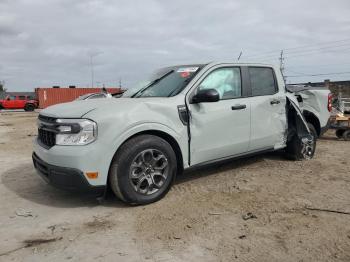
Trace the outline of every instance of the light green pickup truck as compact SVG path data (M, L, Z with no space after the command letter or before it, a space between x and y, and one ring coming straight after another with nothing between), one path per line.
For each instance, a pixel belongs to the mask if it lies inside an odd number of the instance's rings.
M303 116L295 96L286 90L280 70L272 65L218 62L217 63L182 65L163 68L156 72L142 88L130 89L118 98L84 100L56 105L41 111L38 120L38 136L34 142L33 163L39 174L48 182L57 187L70 190L93 191L105 191L107 187L111 188L118 198L131 204L146 204L159 200L168 192L177 174L186 169L216 162L263 152L279 150L291 158L297 160L313 158L316 145L316 136Z

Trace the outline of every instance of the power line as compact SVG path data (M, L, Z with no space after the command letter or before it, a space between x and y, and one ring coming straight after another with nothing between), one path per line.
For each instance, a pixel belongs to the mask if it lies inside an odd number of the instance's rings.
M350 46L349 48L341 49L332 49L336 47L327 47L318 49L311 50L307 50L303 51L301 50L297 52L294 53L284 52L285 56L286 54L285 58L297 57L301 56L319 54L321 51L322 53L327 52L341 52L345 51L350 50ZM273 54L275 55L268 55L255 58L260 60L263 59L272 58L276 57L277 54ZM331 50L326 50L329 49ZM291 54L293 55L288 55ZM297 55L294 55L295 54Z
M317 52L312 52L300 54L288 56L285 57L289 58L298 57L302 56L306 56L313 55L321 53L319 51ZM330 52L335 53L342 52L342 54L347 52L343 52L346 51L350 50L350 48L345 48L347 49L333 50L328 50L327 53L332 53ZM323 51L322 53L324 53Z
M310 65L300 65L293 67L295 66L289 67L288 68L288 69L293 68L308 67L322 67L337 66L341 66L350 65L350 63L344 63L330 64L326 63L328 64L324 64Z
M289 53L296 52L298 51L290 51L291 50L295 50L308 47L320 46L324 45L328 45L334 43L338 43L343 42L350 41L350 38L346 39L326 42L321 43L317 43L309 45L297 46L299 47L284 48L283 50L288 53L288 50L290 52ZM259 53L254 55L248 56L248 58L251 58L263 56L270 56L274 53L276 53L280 51L281 50L271 50L271 51ZM332 46L320 47L322 48L326 48L333 47L342 46L350 44L350 43L347 43L347 44ZM267 54L272 54L270 55Z
M350 74L350 72L336 72L332 73L328 73L314 74L305 74L299 73L302 75L290 75L286 77L297 77L312 76L318 76L331 75L335 75Z

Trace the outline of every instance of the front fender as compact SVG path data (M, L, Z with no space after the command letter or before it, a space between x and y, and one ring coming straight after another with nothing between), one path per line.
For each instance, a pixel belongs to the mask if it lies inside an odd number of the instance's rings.
M155 122L145 122L141 123L136 123L128 128L123 130L120 134L114 134L114 138L110 140L110 144L105 146L108 146L109 150L108 154L104 156L108 158L109 163L111 163L113 158L115 154L122 144L130 138L140 133L148 132L153 131L157 131L165 133L172 137L176 141L180 148L182 154L184 167L187 167L188 163L186 161L188 158L188 146L187 133L186 128L184 128L178 132L173 129L167 125Z

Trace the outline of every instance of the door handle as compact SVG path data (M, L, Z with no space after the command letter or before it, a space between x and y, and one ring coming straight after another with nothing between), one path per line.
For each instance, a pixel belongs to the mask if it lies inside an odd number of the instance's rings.
M270 103L271 105L278 104L281 102L278 100L274 100L270 101Z
M234 105L236 106L232 106L231 109L234 110L241 110L246 108L246 105Z

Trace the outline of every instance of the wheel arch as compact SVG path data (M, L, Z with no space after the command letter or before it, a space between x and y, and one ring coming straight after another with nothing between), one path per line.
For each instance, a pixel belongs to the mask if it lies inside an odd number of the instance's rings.
M303 112L304 117L307 122L312 124L315 128L318 136L320 136L321 132L321 127L320 122L317 116L313 113L309 111L305 110Z
M155 129L147 129L145 130L140 130L135 133L129 134L129 136L123 140L115 150L114 154L110 162L110 165L108 170L110 170L113 160L117 155L119 151L123 144L136 137L142 135L153 135L161 138L168 142L174 151L176 156L178 172L182 173L184 169L184 157L179 142L175 139L173 135L172 135L167 132Z
M149 130L141 131L133 135L123 142L123 144L135 137L141 135L152 135L157 136L163 139L168 142L174 151L176 156L177 162L178 171L181 172L184 170L183 159L183 157L181 149L177 141L174 137L167 133L163 131L152 129L154 130Z

